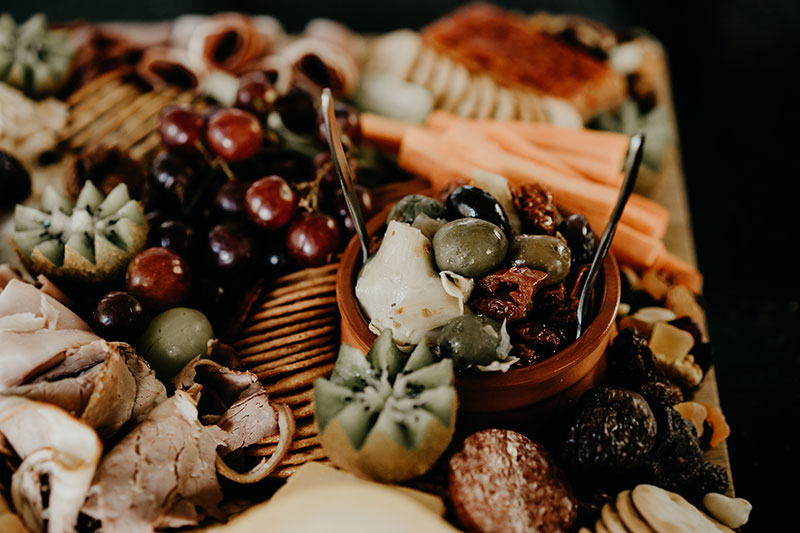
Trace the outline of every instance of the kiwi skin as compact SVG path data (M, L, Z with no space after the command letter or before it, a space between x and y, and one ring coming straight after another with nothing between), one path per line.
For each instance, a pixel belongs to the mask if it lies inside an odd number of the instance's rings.
M454 435L456 415L458 408L457 398L454 394L451 406L450 424L446 427L436 416L426 427L420 446L416 449L411 450L399 444L381 431L371 431L362 447L357 451L353 446L351 440L336 418L329 422L320 437L320 444L332 462L341 468L367 478L386 483L394 483L406 481L419 476L428 471L447 448Z

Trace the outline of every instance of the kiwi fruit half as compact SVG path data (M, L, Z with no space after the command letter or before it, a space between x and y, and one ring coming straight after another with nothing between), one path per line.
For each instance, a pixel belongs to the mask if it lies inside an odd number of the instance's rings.
M123 272L131 258L144 248L146 242L148 227L141 204L130 197L126 184L119 184L105 196L92 182L87 181L74 202L50 186L43 191L40 209L18 204L15 208L12 242L23 264L34 274L43 274L48 277L88 283L102 283L110 281Z
M458 401L453 383L454 373L452 359L437 360L425 344L419 344L409 356L402 353L392 340L391 329L383 331L366 355L346 343L341 347L330 379L318 378L314 385L315 419L323 449L334 464L346 470L381 482L401 482L423 474L431 467L448 446L454 433Z

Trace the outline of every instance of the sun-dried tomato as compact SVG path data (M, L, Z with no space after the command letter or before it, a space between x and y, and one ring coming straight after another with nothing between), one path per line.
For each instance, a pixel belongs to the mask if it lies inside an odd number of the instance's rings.
M521 218L523 231L530 234L555 235L560 216L558 210L553 201L553 196L549 190L537 183L526 183L516 188L514 196L514 204Z
M547 276L545 272L531 269L526 267L513 267L498 271L477 280L476 287L469 305L474 311L487 315L500 321L504 320L513 321L524 317L533 307L534 297L542 286Z
M513 338L518 342L524 345L536 354L539 359L546 357L555 353L565 346L568 340L563 329L553 327L549 325L530 321L525 321L513 325Z

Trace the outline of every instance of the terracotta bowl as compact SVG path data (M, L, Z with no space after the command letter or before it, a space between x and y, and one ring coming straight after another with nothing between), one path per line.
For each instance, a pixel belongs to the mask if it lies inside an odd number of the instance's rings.
M605 366L604 350L615 333L615 318L620 300L620 278L617 264L612 254L608 254L596 285L600 302L597 313L581 337L561 351L542 361L530 366L513 368L504 373L459 373L456 378L460 413L470 413L470 419L477 428L488 424L513 426L518 420L540 420L561 410L602 379ZM366 319L357 301L354 290L362 261L358 240L354 237L343 253L338 271L336 285L338 306L341 316L341 340L366 353L377 336L370 330ZM382 234L390 206L367 222L367 231L372 236Z

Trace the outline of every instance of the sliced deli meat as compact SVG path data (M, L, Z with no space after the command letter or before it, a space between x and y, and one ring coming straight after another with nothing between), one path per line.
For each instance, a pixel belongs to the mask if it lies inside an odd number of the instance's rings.
M217 508L223 496L215 471L216 447L222 443L222 431L215 426L205 427L198 421L196 399L181 390L152 410L146 419L126 436L103 457L82 512L100 522L103 530L109 532L149 532L160 528L194 526L206 516L225 517Z
M18 280L12 280L0 296L0 393L24 397L58 406L93 427L102 438L112 437L131 420L139 421L158 403L166 399L166 390L145 361L127 344L106 342L91 331L86 323L65 306L32 285Z
M12 476L10 490L12 501L17 512L28 529L37 532L46 531L50 533L70 532L75 530L80 510L88 491L102 452L102 444L93 429L58 407L20 397L0 395L0 434L22 461Z

